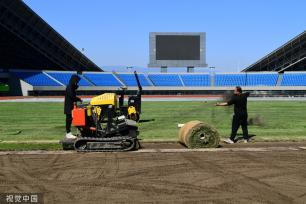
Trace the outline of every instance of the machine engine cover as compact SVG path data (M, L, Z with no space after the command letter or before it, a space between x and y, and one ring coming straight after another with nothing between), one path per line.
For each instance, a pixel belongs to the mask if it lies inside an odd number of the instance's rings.
M81 108L75 107L72 112L73 120L72 119L72 124L77 127L84 126L86 125L86 110L88 109L84 108Z
M90 102L90 105L96 106L107 105L111 105L117 107L117 95L114 93L106 93L102 94L98 96L92 98Z

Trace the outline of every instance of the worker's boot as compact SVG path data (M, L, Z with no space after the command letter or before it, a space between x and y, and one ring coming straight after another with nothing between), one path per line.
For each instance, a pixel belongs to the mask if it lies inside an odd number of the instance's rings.
M73 139L76 139L77 137L70 132L68 133L66 133L65 138L66 139L71 139L69 140Z
M222 140L226 143L230 144L234 144L234 141L229 138Z

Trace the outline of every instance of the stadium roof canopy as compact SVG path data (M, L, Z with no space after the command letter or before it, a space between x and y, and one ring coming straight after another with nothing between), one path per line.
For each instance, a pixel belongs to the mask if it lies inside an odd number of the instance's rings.
M0 0L0 68L9 69L37 69L60 70L89 71L102 71L99 67L84 55L58 33L32 10L21 0Z
M272 52L259 60L242 71L244 72L253 71L276 71L280 72L287 71L306 71L306 31L303 32L288 42Z

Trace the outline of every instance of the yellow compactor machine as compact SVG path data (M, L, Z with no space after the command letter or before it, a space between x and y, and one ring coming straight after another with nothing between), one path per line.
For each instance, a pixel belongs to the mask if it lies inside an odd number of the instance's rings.
M141 94L142 90L136 71L135 74L139 89L137 95L129 96L127 105L124 105L124 98L125 90L121 91L119 99L115 93L106 93L92 98L88 104L75 104L72 114L73 118L72 124L77 128L79 133L77 139L73 141L70 140L62 141L63 149L74 149L78 151L90 152L91 151L123 151L136 150L139 148L138 133L138 127L136 121L139 121L141 110Z

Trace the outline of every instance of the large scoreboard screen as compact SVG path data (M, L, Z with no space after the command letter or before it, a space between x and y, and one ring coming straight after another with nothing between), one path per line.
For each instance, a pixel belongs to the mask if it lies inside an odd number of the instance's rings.
M185 35L157 35L156 38L156 60L200 60L200 37L199 35L195 36Z
M168 33L152 32L149 39L150 43L149 45L150 53L150 61L148 65L150 67L206 67L206 57L205 34L204 32L196 33L185 32L183 33L177 33L172 32Z

